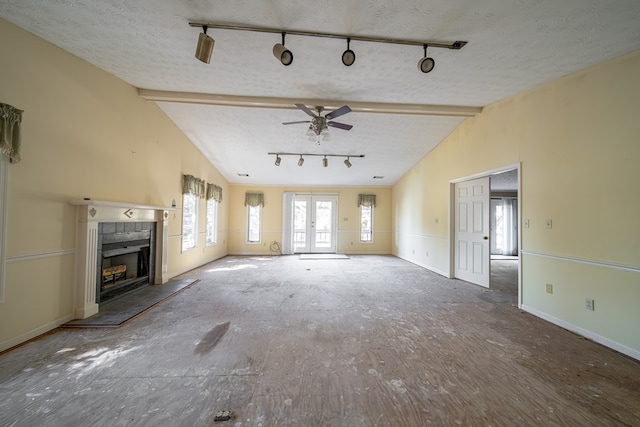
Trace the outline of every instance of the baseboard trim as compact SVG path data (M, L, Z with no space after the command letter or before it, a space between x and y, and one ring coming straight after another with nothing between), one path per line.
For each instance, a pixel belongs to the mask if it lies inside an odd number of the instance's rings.
M163 282L163 284L172 279L175 277L188 272L195 269L229 255L230 254L225 254L220 256L211 258L200 262L194 265L182 270L175 272L169 273L165 276L163 276L167 279Z
M522 304L520 308L525 311L540 318L589 339L630 357L639 361L640 361L640 350L634 349L595 333L589 330L585 329L549 314L538 310L532 307Z
M61 325L74 319L74 315L70 314L54 321L29 331L25 333L2 342L0 342L0 352L3 352L12 348L26 343L31 340L56 328Z
M405 257L399 255L391 254L392 255L423 268L424 268L447 278L453 278L449 275L450 274L445 272L428 265L415 261L409 258Z

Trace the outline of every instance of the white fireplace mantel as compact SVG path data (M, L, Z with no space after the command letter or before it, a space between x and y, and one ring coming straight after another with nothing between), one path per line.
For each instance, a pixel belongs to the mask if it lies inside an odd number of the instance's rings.
M156 259L155 284L161 284L167 282L167 249L169 212L177 208L85 199L69 201L71 205L77 206L76 225L76 254L75 279L75 307L74 314L76 319L83 319L97 313L99 309L96 299L96 289L98 230L98 224L102 222L156 222Z

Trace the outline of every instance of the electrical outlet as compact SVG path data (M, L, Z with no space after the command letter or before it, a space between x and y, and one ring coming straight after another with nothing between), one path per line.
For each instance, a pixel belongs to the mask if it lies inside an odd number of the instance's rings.
M585 308L590 311L594 311L594 300L589 298L585 298Z
M546 293L551 294L553 294L553 285L548 283L546 285Z
M546 219L545 221L545 225L546 229L551 229L552 227L552 220L550 219Z

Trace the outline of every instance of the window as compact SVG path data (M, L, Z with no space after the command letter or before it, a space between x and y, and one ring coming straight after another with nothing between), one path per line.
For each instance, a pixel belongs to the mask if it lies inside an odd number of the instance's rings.
M206 235L206 245L212 245L216 244L217 238L217 210L218 202L212 198L207 200Z
M182 230L182 251L183 251L197 247L198 198L198 196L194 194L183 194L183 207Z
M261 205L253 206L248 205L248 210L247 233L247 241L250 243L259 243L261 240L261 211L262 207Z
M366 206L362 205L360 208L360 242L373 242L373 237L372 233L373 229L373 205Z

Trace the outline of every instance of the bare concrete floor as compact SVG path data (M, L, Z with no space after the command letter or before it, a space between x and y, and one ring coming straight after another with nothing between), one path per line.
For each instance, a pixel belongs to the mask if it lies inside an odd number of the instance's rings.
M358 256L343 260L302 260L293 257L228 257L181 276L201 279L195 285L118 329L59 329L0 356L0 426L211 426L217 410L231 409L236 417L217 426L401 426L450 425L493 426L640 425L640 363L518 310L514 280L513 269L494 264L494 289L488 290L460 281L447 279L399 259L385 256Z

